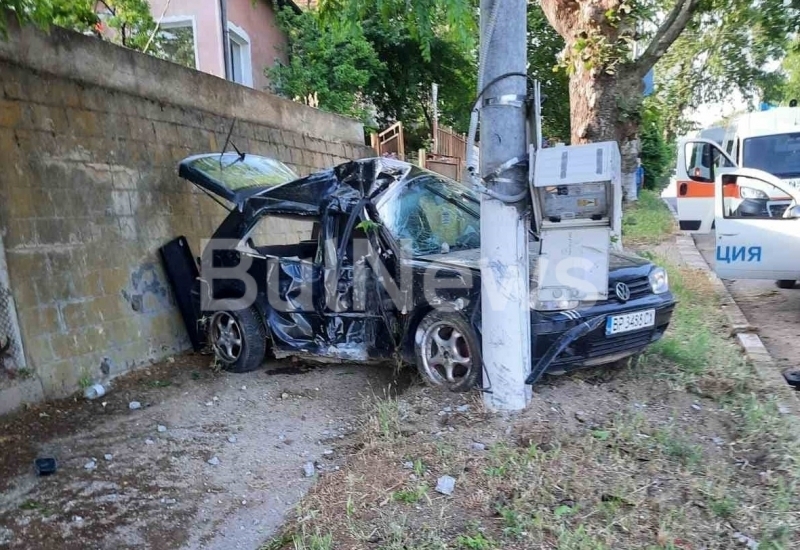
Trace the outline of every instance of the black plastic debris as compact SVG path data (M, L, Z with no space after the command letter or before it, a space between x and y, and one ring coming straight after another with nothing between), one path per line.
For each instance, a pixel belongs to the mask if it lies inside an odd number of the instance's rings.
M790 369L783 372L783 376L788 384L798 390L800 389L800 369Z
M34 463L37 475L42 476L47 476L52 474L56 472L57 466L56 459L47 457L49 458L39 458L35 459Z
M173 291L177 305L183 319L194 350L201 351L205 344L205 332L198 329L200 297L195 283L199 275L199 270L187 240L185 236L181 236L161 247L160 252L162 261L165 272Z

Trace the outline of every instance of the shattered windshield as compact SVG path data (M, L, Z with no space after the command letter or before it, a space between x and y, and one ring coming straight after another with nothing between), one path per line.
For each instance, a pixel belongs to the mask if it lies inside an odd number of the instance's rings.
M779 178L792 178L800 176L800 133L786 133L745 139L743 143L743 167L763 170Z
M460 184L425 173L408 182L400 192L388 198L378 205L378 212L384 225L408 254L415 257L444 252L480 248L480 233L479 200L475 193Z
M217 182L224 187L234 192L252 188L271 187L295 180L299 177L287 166L278 160L247 154L242 157L235 153L227 153L220 156L214 155L205 156L195 159L188 163L190 168L200 171L207 177Z

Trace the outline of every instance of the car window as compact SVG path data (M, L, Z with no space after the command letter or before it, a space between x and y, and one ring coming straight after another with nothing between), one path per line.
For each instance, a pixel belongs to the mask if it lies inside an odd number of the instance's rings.
M203 156L191 161L188 165L193 169L198 170L224 187L234 192L250 188L269 187L295 180L299 177L286 165L275 159L253 155L244 155L243 159L238 154L228 153L218 156Z
M400 192L389 197L378 206L379 214L384 225L409 255L417 256L457 250L480 248L479 198L472 191L461 185L430 174L425 174L410 180Z
M750 138L743 140L743 167L763 170L780 178L790 178L800 176L800 132L796 133L791 133Z

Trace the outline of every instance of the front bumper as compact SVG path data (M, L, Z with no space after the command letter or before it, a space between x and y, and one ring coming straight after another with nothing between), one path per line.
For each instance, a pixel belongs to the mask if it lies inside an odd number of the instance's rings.
M676 303L670 292L662 295L654 295L622 305L618 304L604 304L566 314L560 313L539 316L532 326L532 364L534 368L564 333L591 319L651 309L656 309L654 326L614 335L606 335L604 322L597 327L568 344L547 366L545 372L552 373L561 373L582 368L611 363L640 352L649 345L662 337L668 326Z

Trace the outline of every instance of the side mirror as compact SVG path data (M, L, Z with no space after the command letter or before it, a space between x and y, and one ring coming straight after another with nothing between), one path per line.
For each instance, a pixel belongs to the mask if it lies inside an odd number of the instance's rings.
M795 205L788 209L784 217L792 219L800 219L800 205Z

